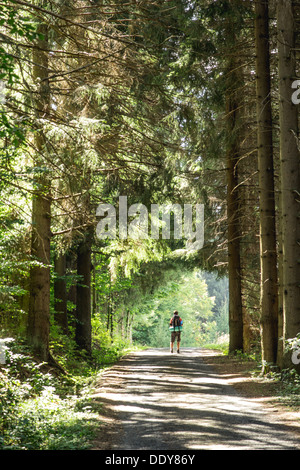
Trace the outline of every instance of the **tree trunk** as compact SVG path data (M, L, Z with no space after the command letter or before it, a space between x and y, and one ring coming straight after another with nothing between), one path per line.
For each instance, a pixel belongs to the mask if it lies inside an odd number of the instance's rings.
M256 56L256 84L258 159L259 192L260 212L260 243L261 299L261 331L262 357L263 363L276 363L277 356L278 336L278 290L277 267L276 240L275 201L273 159L272 120L270 73L269 52L269 25L268 0L255 1L255 34Z
M282 244L283 246L282 237L282 230L281 217L282 213L281 202L281 197L279 197L278 202L278 218L279 224L277 221L278 254L278 342L277 361L277 365L281 370L283 367L283 357L284 351L283 330L284 326L283 321L283 280L283 264L282 260L283 256ZM278 186L281 186L280 181Z
M296 76L295 45L295 29L293 13L293 5L291 0L278 0L277 5L278 60L279 76L279 92L280 146L281 200L282 214L281 218L282 230L282 259L283 265L282 270L284 330L284 340L295 337L300 331L300 251L299 196L300 186L298 136L298 111L297 106L293 104L291 99L292 89L291 85ZM283 367L295 367L291 358L291 354L285 351L283 361Z
M126 310L126 339L132 342L132 335L130 325L130 311L128 307Z
M85 238L80 242L77 251L77 275L81 277L77 280L76 295L76 326L75 339L77 344L80 348L85 350L90 354L92 349L91 342L91 265L92 267L91 258L91 248L92 238L89 230Z
M229 352L233 352L237 350L243 350L243 321L242 300L241 277L240 238L240 226L239 219L240 215L238 183L239 182L238 171L239 148L238 113L239 104L237 98L235 88L239 82L236 72L236 64L232 58L228 68L227 105L226 114L228 135L227 156L227 208L228 264L229 288L229 333L230 337L229 346Z
M93 278L92 287L92 312L93 316L96 312L97 310L97 299L96 280L96 257L94 253L92 260L92 265L93 263L92 269L93 273L92 278Z
M240 248L239 213L239 205L236 187L238 182L238 178L236 164L237 161L235 152L228 153L227 164L227 209L228 231L228 265L229 287L229 329L230 337L229 352L233 352L237 350L243 350L243 317L241 291L241 271Z
M50 241L51 233L50 229L51 217L51 199L50 184L47 173L44 169L43 154L46 150L46 144L42 126L39 120L47 118L50 105L50 92L48 78L48 48L47 25L40 25L38 29L39 33L43 34L43 39L38 39L33 51L33 77L38 89L35 97L34 104L36 111L36 118L40 127L35 130L36 163L36 169L34 181L32 208L32 223L31 256L41 264L30 268L30 290L28 324L28 340L41 360L48 361L50 357L49 350L49 341L50 319L49 309L50 297Z
M66 254L58 254L55 258L54 265L54 269L57 276L54 282L54 296L55 302L54 306L55 310L55 319L58 325L61 327L64 334L68 333L67 303L66 276Z

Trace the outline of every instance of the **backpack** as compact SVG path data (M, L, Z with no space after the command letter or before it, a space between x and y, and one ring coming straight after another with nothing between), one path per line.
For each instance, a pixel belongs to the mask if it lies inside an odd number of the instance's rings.
M179 315L174 315L171 321L169 329L172 331L181 331L182 329L182 322Z
M180 319L179 315L174 315L174 317L172 319L172 326L175 327L180 327L181 325Z

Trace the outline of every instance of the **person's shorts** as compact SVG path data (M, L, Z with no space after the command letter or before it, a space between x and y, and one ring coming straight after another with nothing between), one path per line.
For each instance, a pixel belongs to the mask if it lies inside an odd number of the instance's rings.
M179 341L180 343L181 337L181 331L179 331L173 332L175 331L171 332L171 341L172 343L175 342L176 337L178 342Z

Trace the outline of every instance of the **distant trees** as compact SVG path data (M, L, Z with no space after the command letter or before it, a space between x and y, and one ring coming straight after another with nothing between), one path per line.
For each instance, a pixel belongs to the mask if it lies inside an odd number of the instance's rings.
M213 275L209 276L201 271L180 270L176 269L166 271L163 286L159 285L154 289L153 293L149 293L136 305L135 312L136 317L133 328L133 337L138 343L149 345L153 347L168 347L170 339L169 321L175 308L178 310L184 322L182 344L186 347L195 347L210 343L216 342L228 332L228 319L226 314L226 324L223 323L223 306L227 309L228 291L227 283ZM217 292L217 296L212 295Z

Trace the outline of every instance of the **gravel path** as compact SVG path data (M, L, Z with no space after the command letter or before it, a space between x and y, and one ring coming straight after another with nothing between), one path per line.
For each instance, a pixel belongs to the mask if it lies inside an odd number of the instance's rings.
M241 397L231 385L202 360L205 350L185 348L180 355L170 353L165 349L151 349L128 356L115 366L103 374L95 398L110 408L113 414L113 420L108 428L109 432L103 443L113 450L183 450L187 449L202 450L300 450L299 438L267 412L261 403Z

